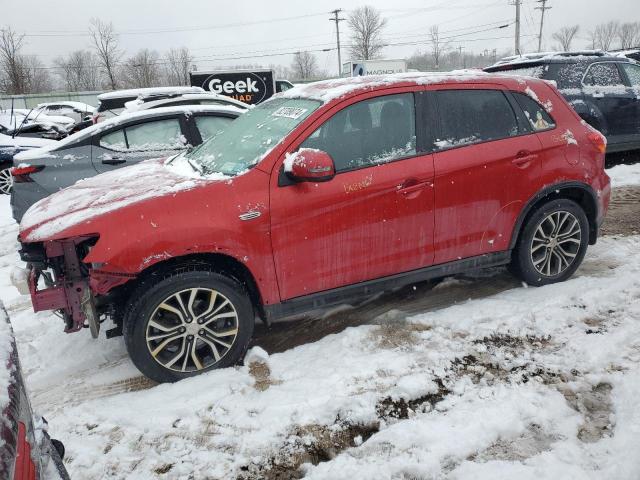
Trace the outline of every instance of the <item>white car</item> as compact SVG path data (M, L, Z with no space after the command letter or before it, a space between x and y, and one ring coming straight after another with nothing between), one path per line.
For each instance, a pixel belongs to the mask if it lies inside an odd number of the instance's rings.
M14 130L18 128L23 124L32 123L41 123L51 125L57 125L61 127L69 127L74 123L73 119L65 116L58 116L46 115L44 112L40 111L25 109L8 109L4 110L0 110L0 126L4 127L7 130Z
M47 116L54 116L68 118L72 120L72 123L78 123L84 120L88 116L93 116L97 108L82 102L72 101L60 101L58 102L50 102L38 104L30 118L35 115L43 114Z
M119 90L111 91L98 95L99 104L93 117L93 123L98 123L112 117L120 115L124 109L127 102L135 100L139 97L156 94L204 93L204 89L199 87L175 86L173 87L159 87Z
M172 93L170 94L161 94L141 95L136 99L126 103L124 113L130 113L136 111L146 110L161 107L191 105L209 105L232 106L245 110L249 108L248 104L234 99L230 97L212 93Z

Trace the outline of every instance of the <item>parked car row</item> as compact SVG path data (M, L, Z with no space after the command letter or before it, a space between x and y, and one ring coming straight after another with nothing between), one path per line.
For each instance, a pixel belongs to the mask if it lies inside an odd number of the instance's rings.
M506 265L529 285L546 285L568 279L580 265L589 245L595 243L611 196L609 179L603 168L607 139L582 119L549 81L493 73L473 72L445 74L411 74L341 79L297 86L247 110L221 105L178 106L144 110L99 123L47 149L20 154L15 159L14 215L20 219L20 256L29 265L17 287L31 295L34 311L55 310L63 318L66 333L88 328L96 338L104 321L113 322L108 337L122 334L132 361L146 376L160 382L174 381L241 361L253 333L256 317L268 323L339 304L357 302L374 293L406 284L483 267ZM151 157L159 157L124 168L118 168ZM28 204L49 193L25 212Z
M13 216L18 223L31 205L55 192L86 178L153 158L170 156L197 146L215 135L245 110L234 106L214 105L189 105L158 108L140 111L115 117L81 131L49 146L16 155L14 159L16 166L12 169L13 187L11 202Z

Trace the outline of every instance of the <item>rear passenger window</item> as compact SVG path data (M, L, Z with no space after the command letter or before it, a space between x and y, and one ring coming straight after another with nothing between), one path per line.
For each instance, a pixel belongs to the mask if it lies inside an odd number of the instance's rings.
M513 92L512 93L515 99L522 109L526 118L534 131L541 131L554 128L555 127L555 123L551 117L540 104L527 95L521 93Z
M435 145L438 149L452 148L481 142L502 139L520 134L515 113L504 94L497 90L447 90L437 92L441 122L441 138L436 138Z
M356 103L338 112L313 133L300 148L315 148L327 152L334 160L337 172L356 169L388 162L401 158L416 155L415 110L413 94L408 93L381 97Z
M616 63L597 63L591 65L584 78L584 84L590 86L612 86L623 85L623 82L617 67Z

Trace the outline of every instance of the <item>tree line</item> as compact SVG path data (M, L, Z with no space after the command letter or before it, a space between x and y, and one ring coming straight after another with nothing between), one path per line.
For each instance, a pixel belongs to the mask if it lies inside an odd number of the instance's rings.
M586 47L594 50L629 49L636 47L640 47L640 22L629 22L609 21L597 25L594 29L587 32L587 42ZM580 30L579 24L572 26L565 26L551 36L556 43L554 46L557 50L567 51L571 49Z
M112 23L94 18L89 22L89 46L58 57L47 67L37 56L23 54L24 36L9 28L0 30L0 92L8 94L41 93L55 90L80 91L150 87L166 85L188 85L189 71L195 68L193 55L187 47L173 48L163 53L146 47L127 57L121 47L118 35ZM425 28L426 51L417 50L408 60L408 67L420 70L448 70L457 68L486 66L511 52L498 52L494 49L478 53L467 51L460 45L456 47L440 31L437 25ZM352 11L346 19L349 32L346 48L351 59L366 60L380 58L386 45L384 37L387 21L378 10L370 6L363 6ZM625 49L640 46L640 22L626 22L610 21L598 25L586 34L587 48L607 50L615 48ZM293 55L290 66L267 65L275 71L278 78L285 78L295 81L328 78L328 72L320 68L315 53L301 50ZM581 27L576 25L562 28L552 35L555 50L570 50L575 44ZM243 65L250 68L264 68L264 65ZM231 68L241 68L239 64Z

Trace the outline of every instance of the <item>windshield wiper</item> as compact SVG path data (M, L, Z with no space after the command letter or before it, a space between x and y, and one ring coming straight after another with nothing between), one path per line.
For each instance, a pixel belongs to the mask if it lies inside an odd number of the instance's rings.
M205 174L204 170L200 168L195 164L187 157L185 155L185 158L188 163L194 171L203 175Z

